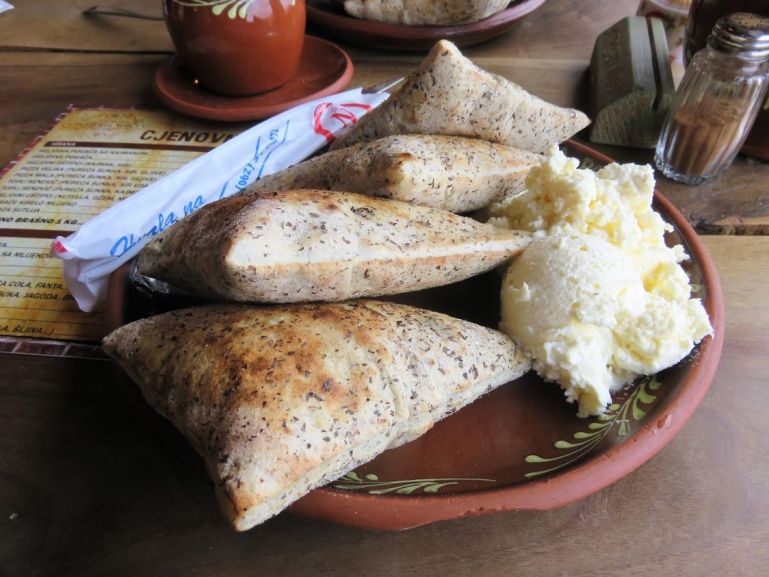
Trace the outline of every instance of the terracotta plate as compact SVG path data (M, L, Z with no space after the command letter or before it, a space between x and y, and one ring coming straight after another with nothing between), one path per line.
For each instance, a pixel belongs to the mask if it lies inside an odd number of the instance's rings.
M245 97L235 97L219 95L209 91L196 82L194 76L175 55L160 65L156 71L154 79L154 87L159 99L170 108L197 117L223 121L239 121L263 119L310 100L338 92L350 81L353 73L353 65L348 55L340 48L331 42L311 36L306 36L299 69L295 77L284 86L261 94Z
M397 50L429 50L437 40L444 39L450 40L459 46L468 46L482 42L505 33L519 20L544 4L545 0L518 0L502 11L481 21L462 25L450 26L409 26L362 20L348 16L341 7L324 9L307 4L307 19L310 29L321 35L345 42L375 48Z
M669 442L697 408L715 374L723 343L724 327L723 303L718 277L704 246L681 214L663 196L656 194L655 207L675 229L667 243L682 243L691 257L685 266L697 293L702 298L715 330L715 338L706 338L690 355L676 366L651 377L642 378L615 395L609 413L599 418L582 419L575 417L575 406L566 403L559 386L541 381L533 372L496 390L443 421L419 439L385 453L324 488L313 491L290 508L294 513L367 528L403 529L445 519L510 510L555 508L573 502L605 487L633 471ZM499 274L487 274L450 286L397 296L393 300L432 309L496 328L499 316ZM112 277L109 300L110 329L138 317L185 304L174 298L144 297L125 281L125 271ZM567 144L570 154L583 157L583 164L598 166L610 160L580 143Z

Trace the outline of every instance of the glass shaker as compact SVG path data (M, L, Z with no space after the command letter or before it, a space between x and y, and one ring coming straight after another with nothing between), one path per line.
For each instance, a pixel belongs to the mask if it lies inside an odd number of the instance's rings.
M655 154L655 166L667 177L688 184L699 184L717 177L721 171L731 164L747 135L765 94L769 65L769 19L747 13L735 13L719 19L708 39L707 47L695 54L677 91L661 132Z

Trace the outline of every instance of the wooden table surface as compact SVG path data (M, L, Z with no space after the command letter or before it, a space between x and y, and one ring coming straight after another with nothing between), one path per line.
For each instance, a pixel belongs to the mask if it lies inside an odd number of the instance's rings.
M244 534L233 533L221 518L205 477L186 477L156 449L137 416L117 389L111 366L105 362L2 354L0 358L0 577L23 575L284 575L434 575L641 576L766 575L769 570L769 465L764 444L769 437L764 387L769 369L769 238L759 235L769 229L769 166L740 159L719 181L703 187L683 187L661 180L659 186L699 229L720 273L726 304L727 336L720 368L704 402L674 441L632 475L586 499L555 511L500 514L450 521L398 533L365 531L283 514ZM118 18L80 16L93 0L16 0L16 9L0 15L0 166L4 165L68 105L159 106L150 88L153 71L172 51L162 23ZM584 106L586 69L595 36L623 16L634 13L637 1L551 0L502 38L465 50L479 65L512 79L542 97L563 105ZM386 53L346 46L356 66L354 84L367 84L404 74L420 60L420 53ZM621 160L649 161L649 153L619 149L603 149ZM138 0L120 5L143 12L159 14L159 0Z

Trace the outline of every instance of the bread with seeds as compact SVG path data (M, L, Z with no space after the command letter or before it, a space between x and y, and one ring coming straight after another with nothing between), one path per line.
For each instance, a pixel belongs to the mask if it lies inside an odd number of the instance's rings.
M440 134L478 138L539 153L543 152L549 145L562 142L589 124L588 116L578 110L560 107L540 99L509 80L481 69L468 59L449 41L441 40L434 46L415 72L408 77L398 92L365 116L348 132L337 139L332 146L338 148L362 141L369 141L393 134Z
M247 188L247 192L285 190L307 188L354 192L408 202L459 213L477 210L505 197L522 191L525 186L525 179L531 167L539 163L542 157L531 152L478 139L433 135L394 135L368 142L363 142L325 153L258 180Z
M205 206L170 228L146 246L138 256L138 269L143 274L169 283L196 295L219 301L269 302L339 301L357 297L397 294L452 283L492 269L521 251L531 239L528 233L502 229L442 210L356 194L313 190L298 190L265 194L255 193L227 198Z
M347 13L358 18L395 24L412 25L441 25L445 26L463 24L475 22L491 16L506 8L511 0L344 0L344 8Z
M403 444L427 431L434 423L492 389L517 378L529 368L529 361L509 338L496 331L438 313L375 300L354 302L256 307L245 305L213 305L176 311L137 321L119 328L104 339L104 350L118 362L138 385L148 402L162 415L172 421L205 460L224 514L238 531L248 529L279 512L312 489L329 483L389 448Z

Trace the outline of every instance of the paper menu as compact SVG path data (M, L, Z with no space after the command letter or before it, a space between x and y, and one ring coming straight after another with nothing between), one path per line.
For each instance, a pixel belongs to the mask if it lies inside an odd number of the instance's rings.
M94 342L103 336L103 316L100 312L87 314L80 312L65 287L61 274L61 261L49 256L51 240L57 236L69 234L93 216L236 135L248 126L196 121L161 111L93 109L71 109L61 116L52 128L37 140L0 175L0 338L31 337L42 339Z

